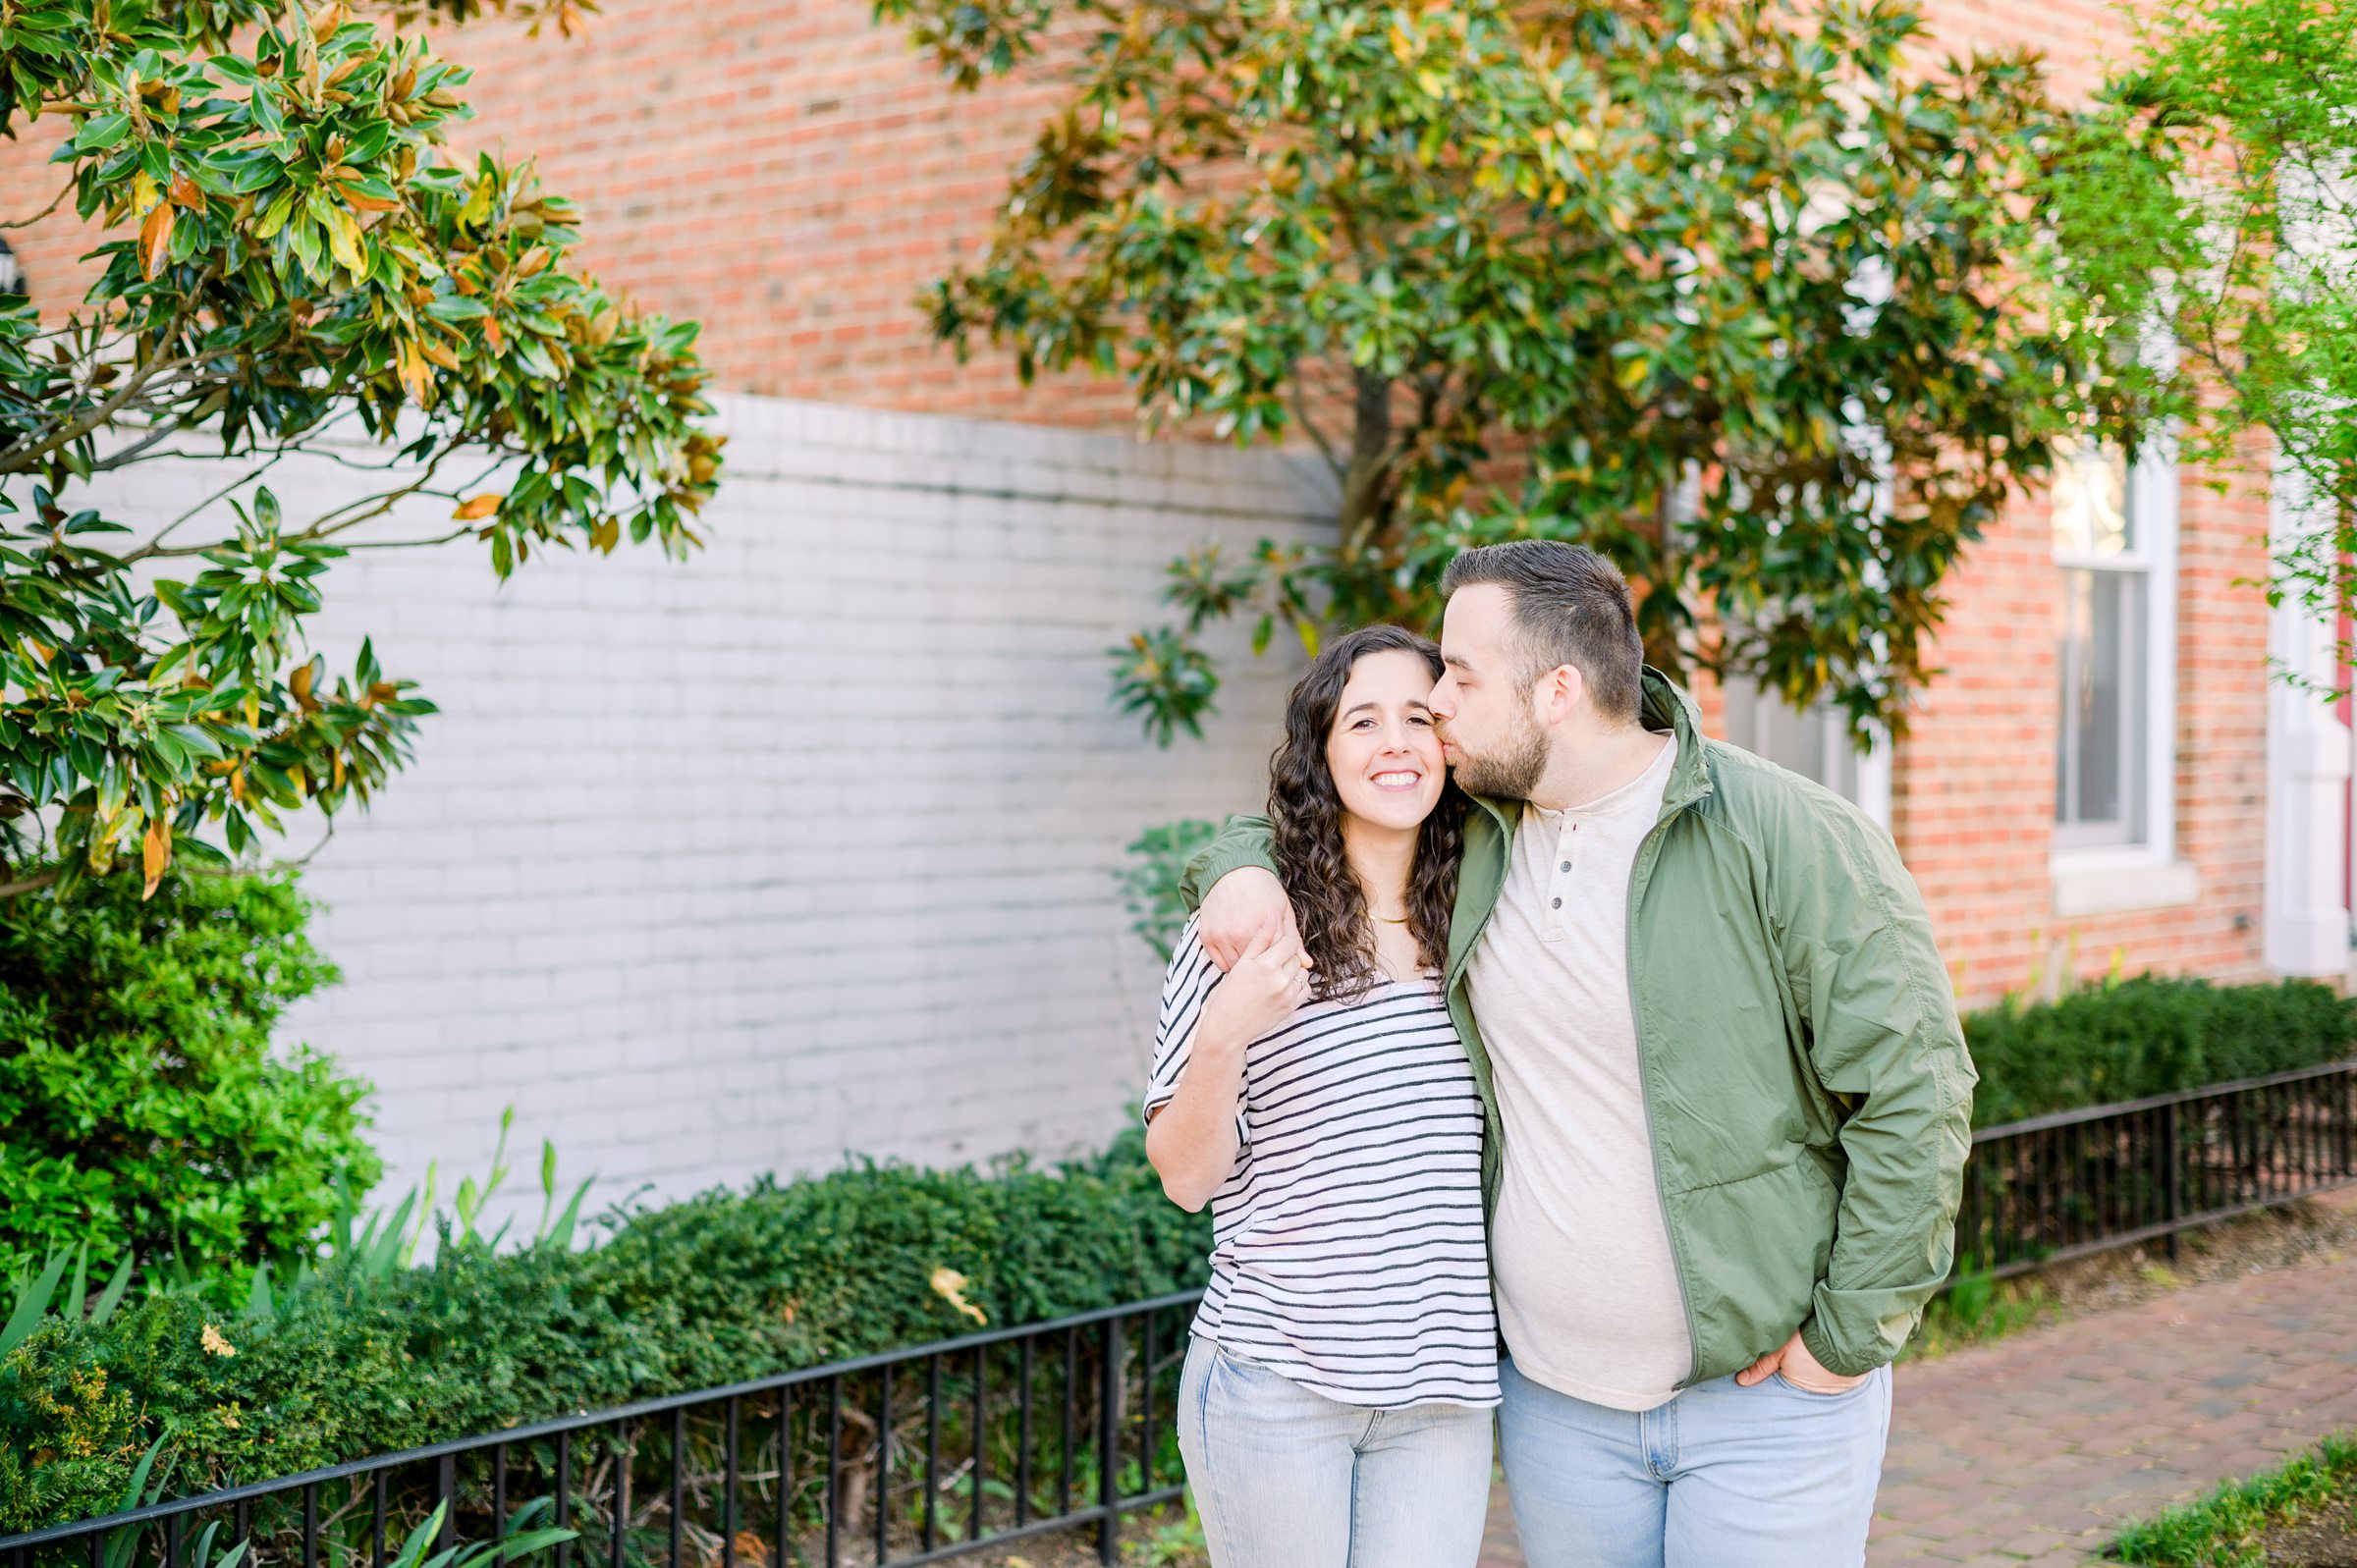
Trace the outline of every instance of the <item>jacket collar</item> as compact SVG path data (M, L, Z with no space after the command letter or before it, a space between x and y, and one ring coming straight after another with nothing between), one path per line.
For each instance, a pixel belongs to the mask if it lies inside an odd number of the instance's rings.
M1672 681L1667 676L1649 666L1642 671L1640 717L1647 730L1671 731L1674 735L1677 754L1665 792L1662 814L1666 816L1713 793L1714 786L1697 706L1688 692Z
M1646 666L1641 676L1640 720L1649 730L1672 732L1677 752L1665 792L1662 811L1664 818L1711 794L1714 788L1698 709L1689 693L1653 667ZM1519 819L1523 801L1475 796L1477 804L1487 810L1509 839Z

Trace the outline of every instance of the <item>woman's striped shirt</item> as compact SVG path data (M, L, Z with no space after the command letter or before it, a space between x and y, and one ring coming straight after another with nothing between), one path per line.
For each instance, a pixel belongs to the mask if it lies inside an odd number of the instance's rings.
M1313 1001L1248 1048L1237 1122L1241 1145L1234 1168L1214 1196L1212 1278L1193 1332L1337 1401L1385 1409L1437 1401L1482 1407L1498 1403L1497 1329L1490 1289L1481 1190L1483 1112L1469 1066L1436 985L1419 981L1382 984L1352 1004ZM1149 1117L1175 1096L1205 999L1222 977L1188 922L1176 950L1163 992L1155 1063L1143 1106Z

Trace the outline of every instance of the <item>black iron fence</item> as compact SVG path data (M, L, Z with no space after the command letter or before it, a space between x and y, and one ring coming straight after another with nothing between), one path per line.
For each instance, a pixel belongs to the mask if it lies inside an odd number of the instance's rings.
M475 1568L510 1542L532 1541L534 1568L888 1568L939 1561L1048 1532L1093 1526L1101 1561L1115 1563L1124 1516L1179 1497L1175 1413L1186 1329L1198 1291L509 1430L0 1539L0 1568ZM1990 1127L1976 1134L1958 1224L1959 1270L2000 1275L2144 1240L2357 1181L2357 1061Z
M2304 1198L2357 1180L2357 1060L1992 1126L1977 1133L1966 1174L1956 1241L1959 1271L2004 1276L2100 1251L2165 1237L2173 1258L2178 1234L2189 1227Z
M549 1529L573 1533L530 1553L537 1568L901 1568L1058 1530L1094 1526L1101 1561L1115 1563L1124 1515L1178 1498L1181 1479L1174 1417L1187 1325L1199 1291L473 1436L0 1539L6 1568L436 1568L491 1560L503 1541Z

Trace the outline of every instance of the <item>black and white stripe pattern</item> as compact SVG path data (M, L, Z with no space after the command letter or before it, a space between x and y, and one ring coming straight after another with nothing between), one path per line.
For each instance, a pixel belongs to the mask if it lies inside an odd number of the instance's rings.
M1480 1193L1483 1112L1468 1063L1436 985L1421 981L1384 984L1351 1005L1312 1001L1249 1048L1237 1126L1242 1143L1234 1169L1214 1197L1213 1276L1193 1331L1336 1401L1384 1409L1438 1401L1485 1407L1497 1403L1496 1335ZM1175 1095L1205 1000L1221 977L1188 922L1174 955L1163 994L1155 1062L1144 1104L1149 1116Z

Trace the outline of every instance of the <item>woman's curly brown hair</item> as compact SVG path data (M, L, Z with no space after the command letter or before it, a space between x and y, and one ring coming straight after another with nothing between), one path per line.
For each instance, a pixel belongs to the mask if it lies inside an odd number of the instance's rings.
M1328 762L1327 747L1343 692L1357 661L1371 654L1403 650L1424 659L1436 680L1446 672L1439 649L1429 640L1398 626L1377 623L1351 632L1325 647L1288 698L1284 740L1272 755L1269 805L1275 862L1293 908L1303 945L1314 964L1313 994L1324 1000L1354 1001L1386 978L1378 962L1372 919L1345 852L1343 829L1344 811ZM1461 850L1466 795L1446 779L1440 798L1421 826L1407 886L1408 926L1425 967L1444 968Z

